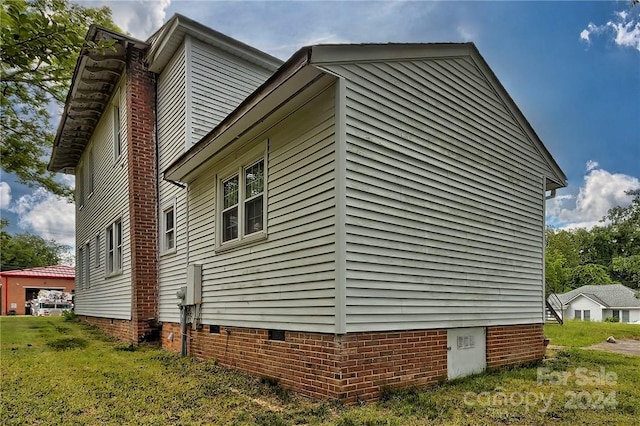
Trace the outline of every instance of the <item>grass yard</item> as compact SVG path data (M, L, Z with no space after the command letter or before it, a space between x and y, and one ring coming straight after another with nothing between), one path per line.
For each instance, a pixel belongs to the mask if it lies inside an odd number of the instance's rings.
M640 340L640 324L634 324L613 323L605 322L593 322L574 320L567 320L562 326L558 324L546 324L544 330L545 334L550 340L550 344L568 347L583 347L604 342L609 336L613 336L618 340Z
M505 424L574 424L578 421L587 424L635 425L640 415L640 358L572 348L556 353L554 358L543 363L543 375L535 366L498 372L490 372L425 390L415 389L387 392L380 402L353 407L345 407L335 403L310 401L281 389L275 384L221 368L212 363L185 359L152 347L131 347L109 339L97 330L59 318L5 317L0 319L1 393L0 425L36 424L41 425L153 424L274 425L342 425ZM640 338L640 326L635 337Z

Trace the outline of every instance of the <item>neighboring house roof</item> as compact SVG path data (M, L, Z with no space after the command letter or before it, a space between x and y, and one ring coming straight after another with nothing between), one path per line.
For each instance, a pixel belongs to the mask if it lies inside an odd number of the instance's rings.
M52 266L39 267L19 270L13 270L0 272L0 276L15 277L42 278L64 278L75 279L75 267L64 265L54 265Z
M566 293L557 295L563 305L567 305L580 296L586 297L607 308L640 308L640 299L635 297L635 291L621 284L612 284L608 285L589 285L578 288Z
M473 43L424 43L404 44L391 43L387 44L365 44L321 45L303 47L297 52L271 77L250 95L230 114L217 125L213 130L170 165L164 172L165 180L187 182L190 174L206 161L211 158L235 140L247 132L261 120L275 112L280 107L313 85L333 75L323 69L323 65L342 63L353 63L377 61L392 61L469 56L491 84L498 95L509 109L512 115L529 137L542 157L553 172L547 182L547 190L552 190L566 186L566 177L515 103L486 63Z

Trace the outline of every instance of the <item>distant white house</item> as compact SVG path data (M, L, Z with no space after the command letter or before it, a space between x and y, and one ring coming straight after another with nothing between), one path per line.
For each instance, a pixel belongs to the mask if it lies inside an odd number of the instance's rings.
M563 307L564 319L576 319L588 321L603 321L608 318L617 317L619 322L628 323L640 323L640 299L637 298L635 291L621 284L616 284L612 285L589 285L578 288L566 293L558 295Z

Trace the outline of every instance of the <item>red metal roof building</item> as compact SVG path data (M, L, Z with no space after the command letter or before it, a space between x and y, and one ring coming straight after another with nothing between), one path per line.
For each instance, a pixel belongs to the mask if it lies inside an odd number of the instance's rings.
M54 265L50 266L0 272L0 282L2 286L2 290L0 293L0 311L1 315L27 315L31 313L27 303L34 298L40 290L59 290L67 292L72 292L75 288L75 267L64 265Z

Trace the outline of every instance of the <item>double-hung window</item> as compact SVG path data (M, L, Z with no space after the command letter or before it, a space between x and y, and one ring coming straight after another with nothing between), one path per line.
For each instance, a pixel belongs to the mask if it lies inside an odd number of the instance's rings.
M161 253L168 253L175 252L176 248L176 225L175 204L171 204L162 208L161 227Z
M121 219L118 219L108 226L106 233L106 275L114 275L122 272L122 224Z
M266 236L266 212L265 206L266 202L265 189L266 184L265 165L265 156L256 160L240 165L218 181L219 185L218 190L220 195L218 201L218 227L222 231L218 233L218 248L234 242L248 241Z

